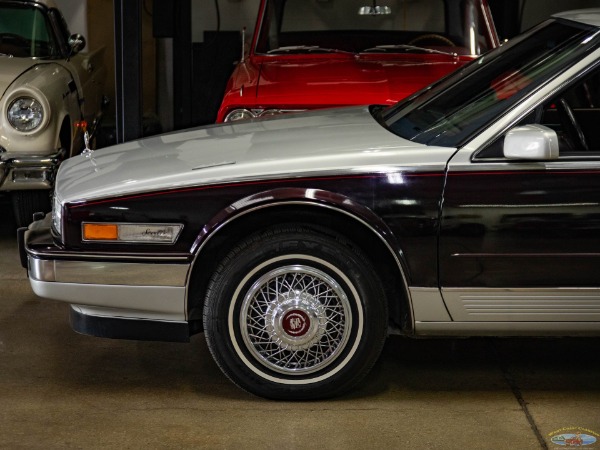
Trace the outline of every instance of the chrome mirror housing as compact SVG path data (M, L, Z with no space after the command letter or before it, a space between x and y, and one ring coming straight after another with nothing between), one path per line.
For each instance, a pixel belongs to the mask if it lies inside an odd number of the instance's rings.
M559 158L559 152L558 137L555 131L545 126L534 124L514 128L509 131L505 138L503 149L504 156L508 159L535 160L553 160Z
M68 44L70 48L71 52L71 55L75 54L81 51L85 48L86 44L86 41L84 37L80 34L73 34L69 37L68 42Z

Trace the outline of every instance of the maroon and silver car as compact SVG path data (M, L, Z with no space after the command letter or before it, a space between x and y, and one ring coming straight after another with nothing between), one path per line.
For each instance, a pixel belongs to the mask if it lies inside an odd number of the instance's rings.
M352 388L376 362L388 332L412 336L499 336L600 335L600 135L595 128L600 121L600 9L560 14L394 106L353 107L198 128L132 142L78 156L62 164L57 177L53 212L21 232L21 249L33 289L40 296L71 303L71 324L77 332L106 337L182 341L203 330L214 358L230 379L249 392L274 399L308 399L337 395Z

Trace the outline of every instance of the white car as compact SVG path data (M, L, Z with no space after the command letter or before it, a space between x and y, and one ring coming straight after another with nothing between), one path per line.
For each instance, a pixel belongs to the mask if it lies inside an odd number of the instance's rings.
M83 149L83 134L86 128L92 135L98 125L105 99L102 93L106 71L102 63L103 49L88 53L81 53L86 41L81 35L71 35L61 14L52 0L9 1L0 0L0 191L12 196L17 226L23 226L31 223L33 212L50 211L50 198L57 168L64 159L77 154Z

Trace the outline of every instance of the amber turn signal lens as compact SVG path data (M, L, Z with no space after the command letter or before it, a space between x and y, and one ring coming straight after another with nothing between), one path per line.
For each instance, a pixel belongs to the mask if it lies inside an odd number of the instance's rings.
M118 226L115 224L96 224L88 223L83 225L83 239L92 241L95 240L109 240L114 241L118 239Z
M84 223L82 225L82 240L85 242L109 242L132 243L161 244L174 244L183 228L183 224L159 224L151 223L147 224L131 223Z

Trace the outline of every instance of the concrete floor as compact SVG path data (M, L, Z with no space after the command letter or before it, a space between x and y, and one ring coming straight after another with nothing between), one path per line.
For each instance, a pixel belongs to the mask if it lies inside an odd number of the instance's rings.
M251 396L232 385L213 363L201 334L189 344L119 341L82 336L70 331L67 305L37 298L31 291L24 271L19 265L9 206L0 200L0 317L0 448L120 448L327 449L331 448L466 449L521 449L562 448L550 441L551 435L578 428L587 434L596 433L599 442L585 448L600 448L600 339L520 339L412 340L391 336L378 364L362 386L349 395L328 401L299 403L273 402Z

